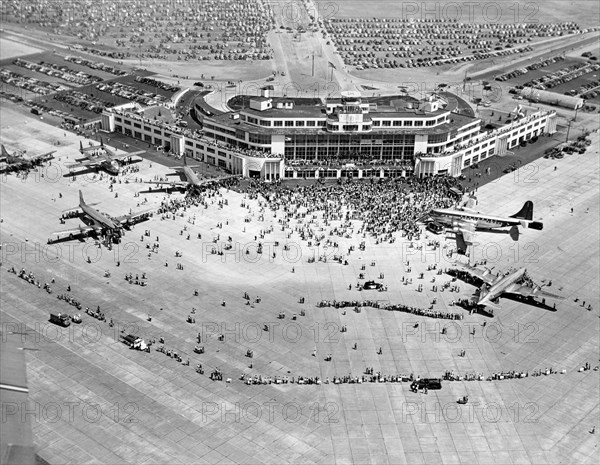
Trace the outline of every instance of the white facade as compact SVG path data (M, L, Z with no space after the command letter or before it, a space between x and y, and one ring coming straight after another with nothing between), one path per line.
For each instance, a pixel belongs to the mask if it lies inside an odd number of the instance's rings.
M267 124L260 121L256 114L240 111L241 119L236 113L220 118L205 118L205 135L142 117L135 112L112 109L104 112L102 116L102 129L111 132L116 131L164 148L177 155L186 155L222 168L234 174L270 180L302 178L374 177L378 178L404 176L411 173L420 176L444 175L459 176L464 168L495 155L502 155L522 142L541 135L556 133L556 113L539 111L490 132L480 132L481 120L463 118L461 125L452 127L451 122L458 117L448 112L434 115L420 114L421 127L430 126L427 121L450 128L440 132L415 131L411 134L415 117L377 114L381 124L389 118L390 131L384 136L369 133L366 129L355 136L361 145L366 140L383 154L387 148L383 140L378 145L376 137L388 137L395 134L393 121L398 120L399 132L408 137L412 155L404 163L386 164L382 154L382 162L369 167L367 162L357 166L352 164L323 166L323 163L310 167L306 161L298 163L285 154L293 143L285 132L285 127L293 127L301 136L296 121L315 121L315 125L309 125L307 134L323 133L328 138L331 134L322 126L332 118L325 113L320 119L321 125L314 116L302 116L289 109L289 117L277 117L266 112L264 120L281 121L282 130L269 130ZM358 126L370 117L357 108L352 114L352 123ZM345 124L349 123L345 113L338 113ZM248 123L250 117L255 119L257 123ZM241 122L245 123L244 130L239 129ZM321 148L317 146L315 150L316 155Z
M557 117L555 112L540 111L535 113L489 133L474 138L467 144L450 153L445 153L438 156L418 156L415 163L415 174L419 176L444 175L459 176L462 170L491 156L497 155L501 156L524 141L528 141L533 137L537 137L543 134L552 134L556 133Z

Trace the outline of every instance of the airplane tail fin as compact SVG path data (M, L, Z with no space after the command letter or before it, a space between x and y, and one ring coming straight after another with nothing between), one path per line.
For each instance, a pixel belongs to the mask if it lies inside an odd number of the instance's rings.
M484 283L481 287L475 290L475 294L478 298L478 301L482 301L486 297L489 292L487 287Z
M82 206L86 205L85 201L84 200L83 195L81 190L79 190L79 198L80 202L79 205Z
M533 217L533 202L531 201L526 201L520 211L513 215L511 215L511 218L522 219L531 221Z
M509 232L509 234L513 241L518 241L519 237L519 231L518 226L514 225L516 226L512 226Z
M1 144L1 156L4 158L8 158L9 156L9 155L4 145L5 144Z

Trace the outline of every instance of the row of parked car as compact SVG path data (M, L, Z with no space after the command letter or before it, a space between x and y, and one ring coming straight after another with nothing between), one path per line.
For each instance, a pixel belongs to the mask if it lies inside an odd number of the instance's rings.
M101 62L96 62L79 57L73 56L66 56L65 60L94 69L98 69L118 76L123 76L127 74L126 71L116 68L110 65L105 64Z
M57 77L66 81L75 83L81 85L86 85L98 82L103 79L98 76L91 75L80 71L75 71L70 69L66 66L61 66L54 63L44 63L43 61L36 63L31 62L18 58L12 62L17 66L21 67L53 77Z
M3 100L9 100L13 102L18 103L23 101L22 97L11 93L0 90L0 98Z
M533 63L524 67L516 69L506 73L496 76L495 80L502 82L522 75L527 73L528 71L532 71L549 65L564 60L564 56L556 56L539 62Z
M572 154L576 153L583 154L586 150L589 145L591 145L591 140L586 137L588 136L582 135L577 138L577 140L569 142L564 143L552 148L547 149L544 153L544 158L560 159L564 157L564 154Z
M565 95L569 95L574 96L579 94L581 98L588 99L592 99L598 96L599 89L600 85L600 78L595 80L587 83L581 86L577 89L573 89L569 91L565 92Z
M7 69L0 69L0 80L4 83L36 93L46 95L57 91L68 90L68 88L58 84L50 83L30 77L26 77L18 73L13 72Z
M83 109L99 114L106 108L115 106L111 103L103 100L99 98L93 97L88 94L73 90L72 91L61 93L54 95L54 99L66 103L70 105L77 106Z
M136 82L139 82L150 86L159 88L166 91L176 93L181 89L179 87L171 85L167 83L153 79L148 77L136 76L135 78Z
M166 101L168 98L164 96L150 92L146 92L129 85L118 82L105 82L95 86L98 90L122 97L128 100L137 102L143 105L150 106L157 105Z
M400 62L387 58L375 57L369 58L366 56L354 56L351 53L341 54L346 64L353 66L358 70L362 70L372 68L404 68L423 67L438 66L485 59L495 57L506 56L518 53L525 53L534 50L529 46L517 48L508 48L500 51L480 52L476 52L471 55L464 55L456 57L443 59L436 59L436 57L428 57L418 58L414 60L410 59L405 62ZM371 52L366 52L364 55L370 54L371 56L375 55Z
M84 120L81 118L76 118L71 114L60 110L54 109L35 101L31 100L23 100L24 105L31 108L31 113L37 115L41 115L45 113L61 118L67 119L71 121L78 121L82 122Z
M600 69L600 64L579 63L563 68L547 75L541 76L540 78L531 80L524 84L524 86L540 89L542 90L551 89L559 85L573 80L586 74L592 73Z

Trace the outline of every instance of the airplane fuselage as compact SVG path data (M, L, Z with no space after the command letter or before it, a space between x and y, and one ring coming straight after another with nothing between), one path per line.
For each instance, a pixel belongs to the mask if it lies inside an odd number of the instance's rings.
M114 223L114 221L107 216L87 205L84 205L81 207L83 212L95 222L105 228L112 230L118 229L118 225Z
M503 292L512 284L520 280L526 272L526 268L520 268L520 269L504 277L499 281L493 285L491 287L488 292L483 299L481 299L479 303L486 301L490 301L500 297Z
M196 187L200 187L201 183L198 177L194 171L189 167L184 165L183 169L183 173L186 179L192 186Z
M112 175L118 175L120 171L119 166L114 160L106 159L108 160L105 160L100 163L100 167L107 172Z
M466 222L470 222L474 224L477 229L493 229L516 226L521 226L527 220L521 220L513 218L497 217L453 210L436 209L432 212L435 218L435 221L452 227L455 223Z

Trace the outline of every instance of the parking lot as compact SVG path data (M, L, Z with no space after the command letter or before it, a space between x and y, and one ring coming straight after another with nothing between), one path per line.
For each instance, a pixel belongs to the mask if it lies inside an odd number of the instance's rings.
M180 88L151 78L152 73L137 69L133 71L111 62L79 58L76 54L64 56L51 52L45 52L27 56L22 59L11 58L0 62L2 70L2 97L16 102L23 101L27 102L27 106L36 108L41 114L48 113L71 122L82 122L99 119L102 109L130 102L137 102L146 106L158 105L170 99Z

